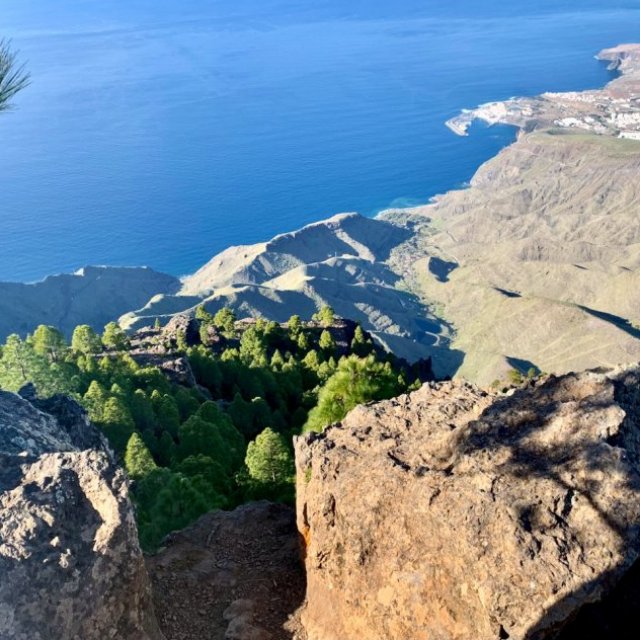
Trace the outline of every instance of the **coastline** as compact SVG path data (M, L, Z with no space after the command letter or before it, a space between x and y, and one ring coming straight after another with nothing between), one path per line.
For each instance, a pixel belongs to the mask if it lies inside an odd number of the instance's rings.
M484 103L473 109L465 109L457 116L444 123L456 135L467 136L470 125L476 120L484 121L490 126L500 123L514 126L526 133L540 129L578 129L602 135L608 135L640 141L640 103L637 97L640 93L640 44L624 44L599 51L594 58L610 63L608 69L620 74L601 89L553 93L547 92L535 97L520 97L502 101Z

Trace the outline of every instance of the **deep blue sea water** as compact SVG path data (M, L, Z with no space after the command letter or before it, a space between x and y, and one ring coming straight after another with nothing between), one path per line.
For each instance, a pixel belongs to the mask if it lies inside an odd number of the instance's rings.
M1 0L0 35L11 37L31 70L33 85L16 99L16 110L0 117L0 280L32 280L87 264L146 265L178 275L191 272L227 245L256 242L337 212L355 210L368 215L390 206L426 202L431 196L465 184L478 166L514 138L511 129L475 126L469 138L457 138L443 124L462 108L517 95L598 87L611 76L592 56L601 48L640 39L640 1L484 0L317 0L181 0Z

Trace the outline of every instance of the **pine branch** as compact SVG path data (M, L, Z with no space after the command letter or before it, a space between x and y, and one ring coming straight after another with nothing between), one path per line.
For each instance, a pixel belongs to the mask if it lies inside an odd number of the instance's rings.
M17 60L16 53L11 50L9 41L0 38L0 111L4 111L11 108L11 100L16 94L30 84L30 74L26 71L24 63L21 65L17 64Z

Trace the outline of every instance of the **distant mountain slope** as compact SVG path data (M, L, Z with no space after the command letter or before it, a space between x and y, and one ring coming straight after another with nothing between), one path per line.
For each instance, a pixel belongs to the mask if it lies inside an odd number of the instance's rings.
M640 296L640 182L640 142L595 135L553 131L528 134L481 167L467 190L447 193L433 205L384 214L386 219L412 226L415 236L395 250L390 265L420 298L434 304L457 330L453 346L466 354L459 374L486 384L515 366L525 370L532 365L546 371L559 372L629 362L640 359ZM448 265L446 278L439 278L432 267L435 260Z
M0 339L4 340L11 333L27 334L39 324L53 325L69 335L77 324L88 324L100 331L107 322L116 319L128 310L141 306L157 293L175 293L181 285L177 278L145 268L97 267L86 267L75 273L51 276L40 282L31 284L13 283L0 283Z
M456 359L449 349L449 328L431 313L414 295L398 286L400 278L385 264L393 249L411 237L411 230L396 225L351 213L337 215L294 232L280 235L268 242L255 245L230 248L215 257L192 276L186 278L178 295L156 296L144 307L123 317L120 322L129 328L137 328L151 323L159 316L164 322L169 315L194 309L202 303L211 312L225 306L232 306L240 316L263 316L283 323L294 313L308 318L323 304L330 304L339 315L358 321L382 343L399 355L411 361L428 356L435 350L443 351L443 360Z
M308 225L296 231L278 235L268 242L247 246L232 247L217 255L194 274L184 279L181 295L207 295L220 288L236 284L259 284L276 277L300 265L322 262L331 258L342 256L358 258L372 262L385 260L389 255L391 249L407 239L409 232L396 226L361 216L355 213L342 213L323 221Z

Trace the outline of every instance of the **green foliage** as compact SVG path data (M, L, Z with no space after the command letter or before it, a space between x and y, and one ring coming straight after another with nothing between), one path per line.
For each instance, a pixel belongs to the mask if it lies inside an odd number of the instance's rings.
M298 336L302 330L302 324L301 319L299 315L292 315L289 319L287 323L288 331L291 339L296 340Z
M39 325L34 332L32 339L33 350L37 355L46 357L51 362L55 362L59 361L67 346L64 338L61 332L51 326Z
M138 433L134 432L130 437L126 447L125 458L125 467L129 475L133 479L141 479L145 477L150 473L158 468L148 448Z
M271 428L265 428L248 447L245 461L250 477L257 482L265 484L284 484L291 481L293 473L293 458L281 434L276 433Z
M186 332L183 330L177 332L176 337L176 343L178 351L182 352L186 352L188 349L188 345L186 337Z
M205 323L210 324L214 324L214 316L205 310L204 305L199 305L196 309L195 318Z
M74 352L89 355L96 354L102 351L102 343L97 333L88 325L81 325L76 327L72 336L71 347Z
M0 111L7 111L11 106L11 101L14 96L30 84L30 75L25 71L25 67L17 63L16 54L11 49L8 41L4 40L0 40Z
M334 324L335 318L335 313L333 309L327 305L323 305L317 313L313 315L312 319L316 322L320 323L324 326L330 326Z
M240 358L247 364L259 367L265 367L267 364L267 342L263 333L259 327L249 327L243 334L240 340Z
M354 332L354 336L351 343L351 349L354 354L363 357L371 353L373 346L371 340L366 338L365 334L361 326L357 325Z
M310 347L310 342L309 338L306 333L299 333L296 340L297 347L300 352L307 352Z
M127 443L135 428L135 424L130 412L125 402L120 398L116 396L110 396L103 405L102 418L97 424L102 427L110 442L117 452L121 453L125 450Z
M234 332L236 318L234 313L229 307L224 307L215 314L213 318L213 322L215 326L225 332L230 334Z
M105 326L102 338L102 342L105 347L116 351L123 351L127 349L129 345L129 340L124 330L115 322L110 322Z
M332 353L335 351L336 345L335 341L330 332L326 329L321 332L319 341L319 345L320 349L326 353Z
M131 476L141 543L146 550L153 550L167 533L188 524L210 508L230 508L249 499L294 500L291 437L305 428L319 429L329 422L341 419L355 404L392 395L415 383L404 370L392 367L391 359L380 355L362 332L356 329L349 357L336 362L336 347L330 329L319 330L317 324L306 324L294 315L286 327L259 318L254 324L235 326L235 317L229 309L223 309L214 316L200 308L195 312L201 328L216 326L224 332L218 340L189 347L179 344L189 359L198 386L190 388L172 383L158 367L138 365L125 332L114 322L106 326L102 339L86 324L75 329L70 347L53 327L39 326L31 337L10 336L0 351L0 387L15 391L28 382L34 382L39 394L70 393L85 407L91 420L103 431ZM327 325L334 321L331 310L320 311L318 321Z
M359 404L374 400L379 400L395 396L403 390L399 385L397 373L386 363L379 362L373 357L362 358L353 355L346 358L341 359L335 372L319 391L317 406L312 409L304 429L306 431L320 431L329 424L340 421L349 411Z
M2 349L2 357L0 361L0 387L12 391L17 391L28 382L33 382L42 395L51 395L58 392L67 393L73 392L77 383L72 376L73 369L69 367L63 362L51 362L52 354L44 348L37 354L31 336L24 340L15 334L11 334ZM59 352L56 357L61 360Z

